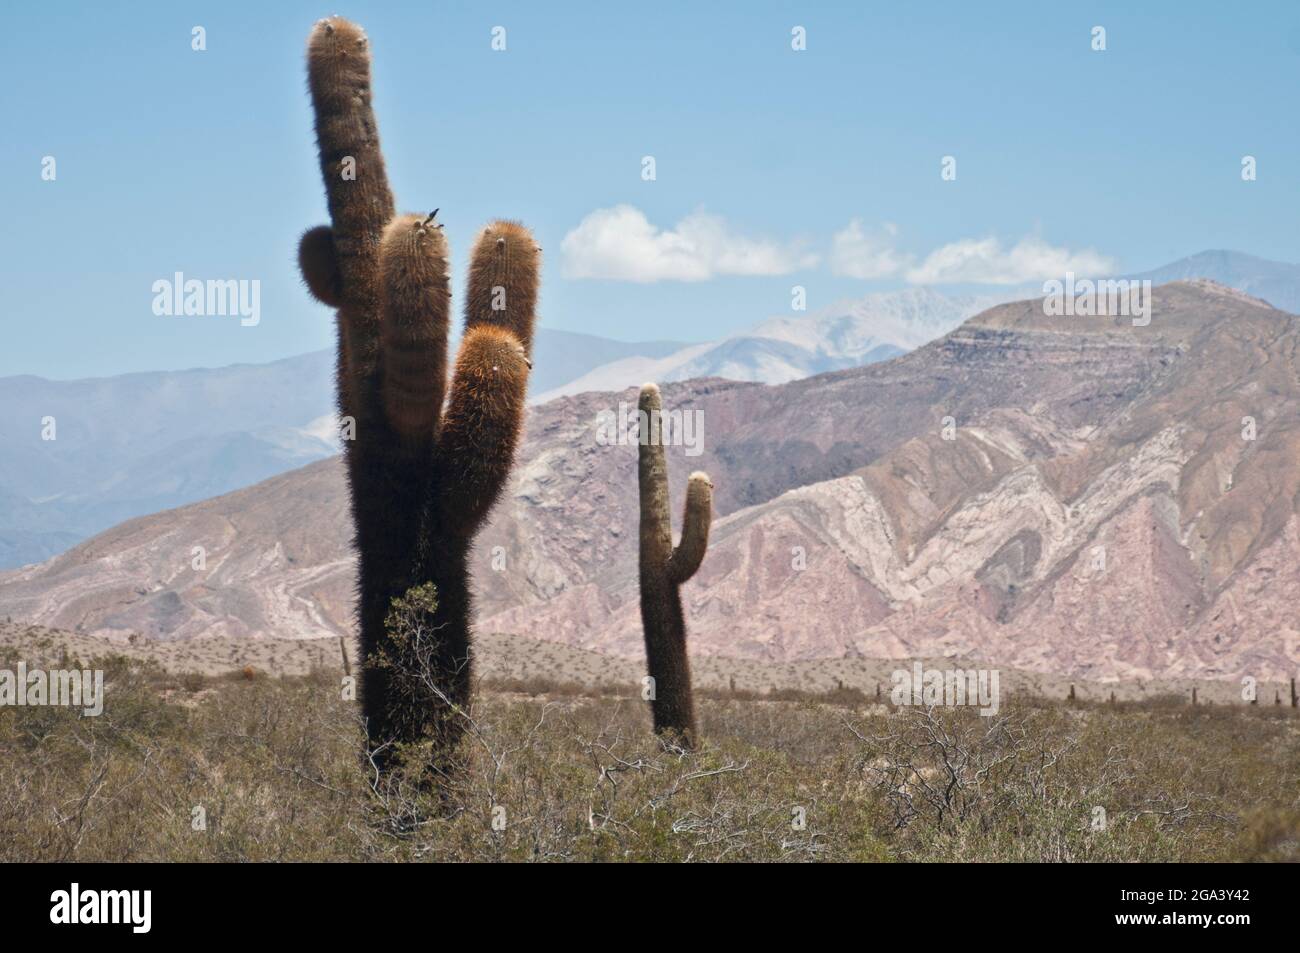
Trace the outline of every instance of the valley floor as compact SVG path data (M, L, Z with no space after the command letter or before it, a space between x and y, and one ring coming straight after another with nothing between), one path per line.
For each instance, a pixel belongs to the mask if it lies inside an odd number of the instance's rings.
M666 746L650 732L648 714L634 687L583 687L535 673L527 679L487 674L477 692L464 771L432 797L397 779L374 790L367 780L355 703L343 698L338 656L305 674L272 676L251 667L222 674L170 671L153 661L120 655L85 663L105 670L107 699L100 717L52 707L0 707L0 860L163 861L381 860L706 861L1105 861L1300 860L1300 718L1291 706L1191 705L1181 698L1071 703L1016 694L995 717L982 718L971 708L892 708L847 685L822 694L705 688L699 698L704 745L692 754ZM12 633L0 652L0 669L54 649L51 644L18 647Z
M83 658L111 652L133 660L155 664L168 673L216 676L250 667L260 674L300 676L321 669L342 669L345 655L351 669L357 666L355 643L337 638L307 639L255 639L220 636L164 641L139 640L107 643L102 638L39 626L0 622L0 650L18 651L31 661L56 659L66 654ZM847 689L887 701L895 671L910 670L915 660L934 668L990 669L987 661L954 657L918 659L843 658L785 662L691 654L693 681L700 688L750 695L789 692L814 695ZM475 664L478 675L498 683L540 681L581 691L637 685L645 673L643 659L622 658L546 640L482 631L475 636ZM1200 704L1245 705L1241 682L1229 679L1086 680L998 666L1001 693L1050 700L1068 700L1072 689L1078 701L1150 702L1177 697L1191 703L1193 689ZM1291 687L1288 683L1265 681L1256 685L1258 705L1289 704Z

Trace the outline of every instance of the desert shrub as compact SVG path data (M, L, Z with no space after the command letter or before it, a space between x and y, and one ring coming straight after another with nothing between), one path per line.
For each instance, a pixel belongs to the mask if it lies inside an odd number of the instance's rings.
M1294 860L1300 840L1300 718L1270 708L1008 705L992 720L967 709L900 709L808 695L789 701L700 696L701 748L687 753L656 737L635 686L610 686L597 693L535 682L479 687L464 718L463 768L430 787L400 768L380 780L368 767L356 703L346 696L337 671L317 671L303 677L206 678L198 694L175 690L177 679L149 665L117 659L106 668L107 700L101 717L51 707L0 710L0 860L378 860L503 861ZM417 768L423 764L418 746L406 753Z
M1293 774L1298 747L1296 718L1266 720L1244 709L1170 709L1159 701L1148 709L1076 711L1067 706L1010 705L995 717L982 718L972 709L903 708L875 733L854 729L862 750L859 765L881 799L876 828L902 857L923 860L1108 861L1230 860L1252 852L1243 816L1260 804L1284 802L1284 779Z
M1300 863L1300 808L1271 807L1252 811L1247 815L1245 829L1241 838L1241 851L1237 859L1247 861L1262 861Z

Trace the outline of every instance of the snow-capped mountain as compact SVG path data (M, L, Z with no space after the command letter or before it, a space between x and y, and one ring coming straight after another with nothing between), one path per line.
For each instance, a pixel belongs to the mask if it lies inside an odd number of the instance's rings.
M977 313L1016 297L1014 292L967 295L948 294L929 288L910 288L839 302L807 316L769 318L746 332L715 342L693 345L659 358L630 357L598 367L558 388L536 394L535 403L584 391L620 389L647 380L667 382L706 377L779 384L821 373L868 364L898 356L939 337Z

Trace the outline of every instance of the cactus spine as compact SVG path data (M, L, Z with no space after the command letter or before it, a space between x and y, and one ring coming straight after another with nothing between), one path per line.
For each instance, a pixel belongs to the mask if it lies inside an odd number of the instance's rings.
M697 737L680 586L696 573L707 549L712 513L712 483L704 472L695 472L689 477L680 543L673 547L659 387L652 383L643 385L639 396L640 600L649 676L653 679L651 705L655 732L672 734L682 746L693 746Z
M300 270L311 293L338 312L337 387L359 565L361 699L371 746L381 769L389 762L392 744L435 737L434 769L442 769L463 728L453 711L468 704L470 686L471 598L467 563L471 544L507 478L522 426L541 253L529 231L515 222L494 222L480 232L473 250L464 334L449 388L447 380L447 336L450 319L449 250L436 214L395 216L371 102L370 55L365 32L345 19L333 17L318 22L309 36L307 56L319 157L332 224L308 230L299 246ZM384 624L394 600L430 582L436 590L436 603L427 599L427 627L438 638L425 688L414 694L398 685L393 669L370 661L395 646Z

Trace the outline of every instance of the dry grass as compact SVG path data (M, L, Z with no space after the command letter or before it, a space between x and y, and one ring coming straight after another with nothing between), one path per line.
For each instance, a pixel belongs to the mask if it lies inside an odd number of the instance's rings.
M109 687L104 713L97 719L55 708L0 708L0 860L328 860L626 860L649 861L1137 860L1156 861L1300 859L1300 721L1289 707L1199 707L1161 702L1108 704L1011 701L992 719L969 710L888 709L853 689L826 695L786 692L775 698L710 691L699 698L705 746L690 754L667 747L649 732L646 709L633 688L611 684L602 689L520 678L480 687L461 775L431 794L396 778L373 789L363 763L355 703L343 699L338 670L275 678L239 670L220 676L169 673L151 662L117 657L98 661ZM1094 829L1098 808L1105 808L1105 829Z

